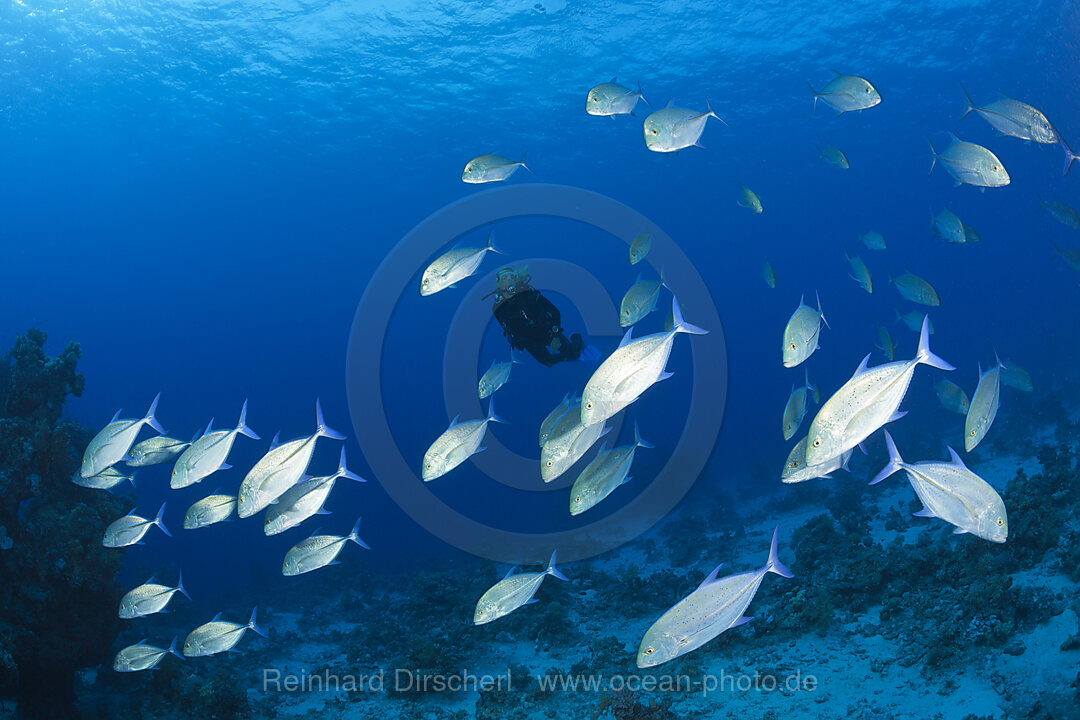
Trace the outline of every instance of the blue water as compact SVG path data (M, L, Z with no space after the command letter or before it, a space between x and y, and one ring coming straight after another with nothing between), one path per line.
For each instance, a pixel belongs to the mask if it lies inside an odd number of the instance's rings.
M722 432L695 492L698 498L777 474L790 446L780 436L780 409L803 373L780 365L780 333L802 295L819 294L830 325L807 369L827 396L847 378L885 325L897 340L897 358L912 357L916 336L894 320L893 309L914 310L887 283L887 273L915 272L938 287L934 350L959 367L951 378L970 392L996 351L1021 363L1045 390L1075 380L1077 275L1053 254L1053 244L1076 247L1078 236L1040 210L1038 196L1079 204L1080 171L1061 177L1062 149L999 136L975 114L963 119L962 81L981 103L998 90L1039 107L1074 145L1080 144L1079 9L1074 3L928 2L605 3L539 2L431 4L410 2L48 3L25 0L0 9L0 190L5 271L0 286L0 339L40 326L55 353L70 339L80 342L87 392L67 405L67 415L96 430L120 407L134 417L161 391L160 418L170 432L185 439L214 416L217 428L232 425L245 397L261 443L239 438L228 470L177 498L160 467L139 476L138 508L149 514L165 499L173 540L154 535L128 552L124 583L140 582L145 571L181 566L202 615L233 607L255 571L277 575L283 553L303 532L264 539L258 522L236 522L192 533L179 528L186 505L214 488L233 489L276 431L289 438L312 432L317 396L331 425L346 434L350 468L371 480L362 486L342 481L330 499L333 515L304 525L345 534L358 514L371 553L346 548L345 564L407 572L412 562L455 554L396 506L364 459L346 397L346 352L356 307L381 260L412 227L447 204L489 189L459 181L466 160L491 151L516 158L526 151L535 176L519 170L507 184L558 183L595 191L628 205L663 229L694 262L720 313L730 372ZM429 299L416 297L420 266L399 305L385 351L384 397L396 440L414 466L456 412L443 406L441 379L446 324L472 281ZM493 228L507 259L559 257L586 267L607 288L615 305L636 275L619 240L571 222L523 218ZM703 110L706 98L729 125L710 120L699 147L663 156L645 150L638 117L594 118L583 113L586 91L613 76L642 88L654 109L669 100ZM568 527L564 496L506 492L469 464L442 480L441 497L482 522L528 532ZM592 370L581 363L547 369L527 357L495 401L511 424L492 431L520 454L534 452L538 420ZM639 452L635 477L657 472L678 439L690 392L690 339L679 337L671 360L676 377L641 400L642 431L659 449ZM956 188L941 167L929 175L928 135L941 146L947 130L993 149L1012 175L1007 189ZM868 77L885 98L879 107L842 116L812 103L807 81L821 88L832 68ZM981 233L982 244L956 247L929 240L929 207L947 206ZM918 373L907 403L940 426L940 444L961 444L960 425L937 409L929 374ZM843 247L867 261L876 286L869 296L844 276ZM507 351L493 322L480 349L477 376ZM815 145L842 147L853 165L846 173L820 164ZM740 181L757 191L766 210L757 217L736 205ZM332 472L339 444L320 440L312 473ZM860 248L857 234L873 229L886 235L885 253ZM568 329L580 327L580 313L556 295ZM774 291L760 277L766 257L780 278ZM658 330L670 299L666 293L648 328ZM592 339L606 355L617 338ZM481 275L505 261L487 257ZM482 245L483 228L464 239Z

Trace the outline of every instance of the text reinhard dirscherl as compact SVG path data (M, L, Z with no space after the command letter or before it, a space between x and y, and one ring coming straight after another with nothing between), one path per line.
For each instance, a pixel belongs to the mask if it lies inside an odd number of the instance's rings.
M264 668L262 672L262 692L307 693L421 693L508 692L535 682L541 692L592 692L627 691L697 693L706 696L712 693L785 692L814 692L819 685L815 675L795 671L784 673L729 673L722 670L717 674L706 673L696 677L685 674L545 674L516 677L509 667L505 672L480 674L464 669L454 672L433 672L404 668L382 669L366 674L337 673L329 670L313 673L306 670L286 671L276 668Z

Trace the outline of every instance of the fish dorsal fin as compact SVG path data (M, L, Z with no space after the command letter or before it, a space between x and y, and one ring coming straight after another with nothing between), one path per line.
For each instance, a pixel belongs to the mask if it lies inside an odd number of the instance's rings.
M448 426L448 430L453 428L460 424L460 414L456 414Z
M517 565L512 565L507 571L505 575L504 575L502 579L505 580L509 578L514 574L517 569Z
M956 134L950 131L947 131L947 135L948 135L952 142L957 143L962 142Z
M699 591L700 590L716 581L717 576L719 572L723 566L723 564L720 564L709 573L698 587Z
M867 354L862 360L859 366L855 372L852 377L857 377L869 371L868 364L871 354Z
M219 621L223 614L223 611L218 613L212 618L211 622L214 622Z
M675 98L670 98L672 99L669 99L665 106L665 108L670 108L674 107L675 102Z
M621 341L619 345L619 349L629 344L633 340L632 333L633 327L628 328Z
M611 84L616 84L617 82L617 75L616 77L612 77L610 81L608 82Z
M964 469L968 469L966 465L956 451L950 446L948 446L948 450L950 454L951 462L955 465Z

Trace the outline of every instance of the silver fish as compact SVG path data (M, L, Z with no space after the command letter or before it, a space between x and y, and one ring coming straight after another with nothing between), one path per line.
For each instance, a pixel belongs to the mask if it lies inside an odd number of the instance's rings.
M740 198L738 202L739 206L749 209L753 214L761 214L763 211L763 207L759 197L751 189L740 183Z
M103 540L103 546L113 548L123 547L139 543L152 525L159 527L167 536L171 537L171 533L167 530L162 521L165 503L162 503L154 520L149 520L134 514L134 509L126 515L111 523L106 529Z
M156 667L165 655L172 654L183 660L183 656L176 650L176 638L174 637L169 649L164 649L146 644L146 639L142 639L139 643L126 647L119 651L114 660L113 669L117 672L134 672L152 669Z
M1002 134L1043 144L1053 144L1059 141L1058 134L1050 122L1042 112L1030 105L1013 99L999 93L998 99L981 107L976 105L965 87L961 85L965 98L966 106L962 118L974 111L980 115L992 126Z
M888 363L868 368L869 354L864 358L856 372L821 408L812 422L809 430L806 460L806 465L818 465L856 446L884 425L904 416L899 410L917 366L925 364L947 371L954 370L953 366L932 353L929 346L928 323L924 320L916 356L911 360Z
M616 78L612 78L610 82L598 85L590 89L586 101L586 110L588 114L596 116L610 116L622 114L633 114L634 108L639 100L645 101L641 92L640 82L636 91L630 89L617 83Z
M928 282L922 278L909 273L894 277L890 273L889 282L895 286L902 297L910 301L928 306L939 306L941 301L936 289Z
M268 536L280 533L298 525L305 520L317 514L329 514L324 505L337 479L345 478L359 482L367 482L363 478L348 470L346 466L345 448L341 448L339 467L335 473L329 476L308 478L290 488L278 498L277 502L267 508L264 525L264 533Z
M874 231L869 231L858 236L860 240L868 249L879 250L883 250L887 249L886 241L884 237L881 233Z
M957 414L966 415L970 406L970 401L966 394L960 387L948 380L943 378L934 385L935 392L943 408Z
M704 130L707 119L711 117L724 122L712 109L707 100L707 109L704 113L682 108L673 107L671 103L663 109L654 112L647 117L643 125L645 142L648 149L655 152L674 152L694 145L701 147L699 140Z
M848 470L848 462L853 451L849 449L839 456L831 458L817 465L807 466L805 457L808 438L804 437L791 450L781 473L781 481L786 484L798 483L818 478L831 478L831 473L838 469Z
M581 423L586 426L601 423L635 401L652 385L671 376L665 369L675 337L679 334L707 334L707 331L685 322L677 301L673 295L672 302L673 326L670 330L641 337L636 339L632 338L632 329L628 330L619 346L594 372L587 383L583 393L581 408Z
M571 407L577 407L581 399L573 396L568 392L564 397L560 404L549 413L542 422L539 433L539 446L543 446L553 430L558 423L567 413Z
M233 429L207 432L193 442L179 457L174 466L170 480L170 488L177 489L187 487L198 482L220 469L227 469L231 467L225 462L233 446L236 436L240 434L258 441L259 437L246 423L247 400L244 400L237 425Z
M621 301L620 308L619 322L621 327L630 327L655 310L660 293L660 287L667 287L662 271L660 281L643 280L640 272L636 281L627 291Z
M995 366L984 372L979 368L980 378L975 392L972 397L965 421L965 449L968 453L975 448L985 436L996 417L1000 403L1000 382L1001 364L999 359Z
M834 146L830 145L823 148L818 147L819 161L840 169L850 169L850 164L846 155L839 149Z
M489 401L489 413L483 419L459 422L456 416L448 428L435 440L426 452L423 460L422 473L423 481L428 482L448 473L474 454L485 449L480 446L490 422L506 423L506 421L495 415L492 397Z
M541 476L544 482L550 482L560 476L576 463L598 440L609 432L610 428L601 423L586 426L581 423L578 400L554 427L541 450L540 459Z
M804 385L797 388L793 387L783 412L782 423L783 436L785 440L790 440L798 430L805 416L808 404L807 399L809 390L816 392L816 388L809 383L808 371L805 375Z
M507 158L493 154L487 154L475 158L469 161L463 171L461 178L464 183L477 184L506 180L520 167L532 172L525 163L525 155L518 161L513 161Z
M252 630L264 638L268 636L256 624L257 607L253 609L248 623L244 625L220 620L222 613L218 613L211 621L195 628L186 638L183 649L184 657L202 657L216 654L230 650L237 645L247 630Z
M536 602L533 597L546 576L550 575L565 581L570 580L555 567L557 552L553 551L547 568L544 572L523 573L513 574L514 568L509 571L506 576L481 596L475 609L473 621L475 625L485 624L507 615L522 606Z
M140 419L118 419L119 411L110 423L91 440L83 456L80 473L85 479L99 474L103 470L119 462L127 456L139 432L144 426L148 426L160 433L164 434L164 430L155 417L158 401L160 397L160 392L154 399L146 415Z
M882 99L876 88L867 80L858 76L846 75L834 71L835 77L819 92L810 83L810 89L814 97L814 106L815 112L819 99L835 109L841 115L846 112L862 110L879 105Z
M889 454L888 464L869 484L876 484L901 469L905 470L913 488L923 504L923 509L913 514L917 517L937 517L955 526L954 534L970 533L987 540L999 543L1006 542L1008 534L1007 512L1001 497L986 481L967 468L955 450L948 448L951 458L950 462L923 462L908 464L901 457L890 434L885 430L885 436Z
M249 471L240 485L237 498L237 514L241 519L255 514L269 505L297 482L305 473L319 438L343 440L344 436L326 425L318 399L316 405L316 430L312 435L272 447Z
M347 542L353 542L366 550L371 548L357 534L362 519L358 518L351 531L347 536L322 535L314 535L298 543L287 552L284 560L282 573L286 576L295 576L340 563L337 558Z
M638 447L651 448L655 446L642 439L635 420L635 438L633 444L600 451L596 457L580 474L572 487L570 495L570 515L575 516L595 506L609 495L619 486L630 481L629 473Z
M965 226L961 219L947 208L943 208L939 213L934 214L931 207L931 229L934 237L939 237L949 243L962 244L967 242Z
M641 232L636 235L630 246L629 253L631 266L641 262L647 256L651 249L652 243L652 237L650 233L646 232Z
M484 399L490 396L509 381L513 364L523 364L515 358L511 349L511 357L510 361L500 362L493 361L491 366L483 375L478 383L478 391L479 399Z
M236 495L227 495L214 493L192 504L184 516L184 529L197 529L228 520L236 514L237 499Z
M783 366L789 368L795 367L808 359L819 347L820 330L822 322L829 326L822 313L820 298L817 298L818 307L815 309L805 304L803 295L800 299L800 304L789 319L783 334L782 357Z
M117 470L113 467L109 467L97 474L88 478L84 478L80 474L76 474L72 479L75 484L87 488L109 490L126 481L131 483L134 488L135 484L135 477L136 473L132 472L126 475Z
M190 596L182 585L182 573L179 573L177 586L171 587L154 583L152 578L145 583L131 590L124 595L119 606L119 618L124 619L132 619L162 612L174 595L178 592L191 600Z
M969 184L980 187L1001 187L1010 184L1010 177L1002 162L988 149L979 145L963 141L950 132L951 143L940 155L930 143L932 155L931 172L939 159L956 181L955 185Z
M963 225L964 235L964 244L971 244L981 242L981 237L975 229L966 223Z
M420 296L428 296L454 286L457 282L473 275L487 252L504 253L493 245L493 235L489 233L487 245L482 248L456 247L446 252L430 264L423 273L420 286Z
M871 275L869 270L863 261L857 256L850 256L844 247L844 258L850 269L849 277L857 283L862 289L871 294L873 293L873 284Z
M143 467L168 462L174 459L186 449L193 441L184 442L167 436L161 435L140 442L134 445L124 460L129 467Z
M698 588L667 611L647 630L640 644L636 662L639 668L655 667L700 647L727 630L748 623L752 618L743 615L756 594L765 575L770 572L788 578L794 577L777 556L778 530L774 529L768 559L764 567L757 571L717 578L720 565L708 575Z

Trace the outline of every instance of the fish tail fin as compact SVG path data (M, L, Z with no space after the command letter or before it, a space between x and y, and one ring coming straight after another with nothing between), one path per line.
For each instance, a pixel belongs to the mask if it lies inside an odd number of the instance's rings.
M508 421L496 414L494 408L494 396L493 394L489 401L489 407L486 419L489 422L495 422L503 424L508 424Z
M362 548L370 550L370 546L359 537L358 532L363 517L358 517L352 529L346 539L357 544Z
M526 164L527 151L522 153L521 159L517 162L522 168L528 171L532 174L535 174Z
M643 95L641 85L640 78L637 82L637 94L640 100L651 108L651 105L646 99Z
M707 110L706 115L717 119L725 125L729 125L726 120L725 120L714 111L707 96L706 101Z
M167 502L163 502L160 507L158 512L155 518L152 522L152 524L157 525L168 537L172 537L171 533L166 528L162 520L166 503Z
M769 557L764 571L774 573L786 578L794 578L793 573L778 559L778 527L775 527L770 546Z
M253 431L246 423L247 403L246 398L243 404L238 423L236 428L237 432L255 440L261 440L260 436Z
M175 590L182 594L190 600L192 599L189 594L183 585L182 578L182 571L178 569L178 582Z
M931 162L930 168L927 175L932 174L934 168L937 160L939 156L929 136L927 136L927 141L930 147L932 157Z
M971 112L978 109L977 108L969 93L963 83L960 84L965 100L966 106L961 118L966 117Z
M916 358L916 362L922 364L926 364L939 369L947 371L955 370L955 367L943 359L933 353L930 348L929 339L929 315L924 315Z
M497 254L503 255L507 254L501 250L501 249L494 245L493 238L493 231L490 231L485 249L485 251L493 252Z
M1073 161L1080 159L1080 157L1071 150L1071 148L1063 136L1059 133L1057 133L1059 142L1065 153L1065 161L1062 176L1067 175L1072 165Z
M185 659L181 653L177 651L176 647L177 637L178 636L174 636L167 651L169 653L174 655L182 660Z
M326 423L322 412L320 400L317 397L316 406L316 418L317 424L316 435L320 437L325 437L337 440L344 440L345 436L329 427Z
M137 471L134 471L128 476L128 480L131 484L134 489L136 487L135 478Z
M813 98L813 113L816 117L816 111L817 105L820 95L810 82L808 80L807 84L812 94ZM819 150L819 156L821 153L820 148Z
M883 430L889 455L889 460L885 466L873 479L869 484L872 485L879 483L901 469L903 460L898 451L891 435L887 430Z
M346 456L345 449L343 446L340 453L339 466L337 473L338 477L352 480L360 482L366 482L365 479L353 472L347 469L346 464Z
M637 420L635 419L634 429L635 435L635 446L649 449L653 449L655 446L644 439L641 435L639 429Z
M547 574L564 581L569 581L569 578L556 568L556 558L557 550L553 550L546 572Z
M256 624L257 606L255 606L252 611L247 628L252 630L262 637L264 638L268 638L267 634Z
M708 331L694 325L685 322L677 299L673 294L672 301L673 331L677 333L684 333L700 335L708 334Z
M157 420L156 417L156 413L158 402L160 398L160 393L158 393L153 400L144 419L145 423L158 432L164 434L165 430Z

